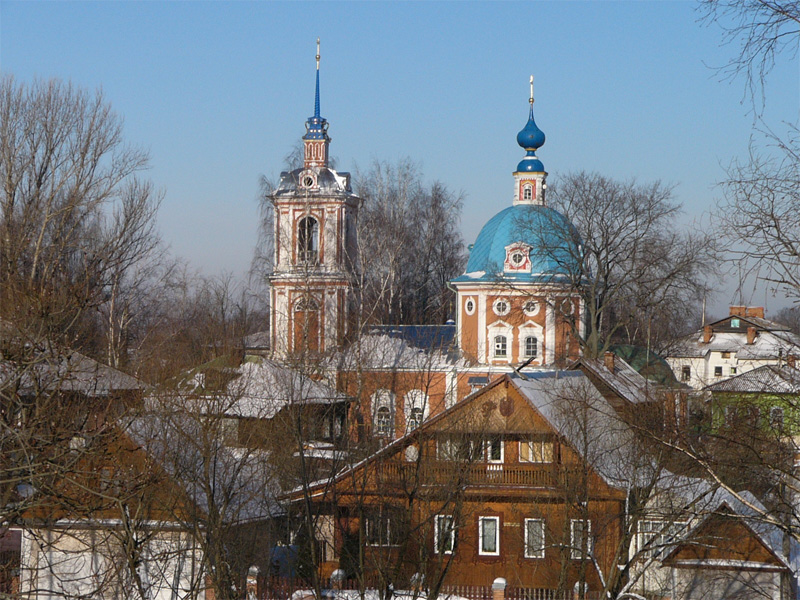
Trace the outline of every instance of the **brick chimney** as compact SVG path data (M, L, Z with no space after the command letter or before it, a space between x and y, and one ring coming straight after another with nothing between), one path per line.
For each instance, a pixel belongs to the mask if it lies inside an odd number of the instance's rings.
M615 364L615 354L609 350L604 353L604 364L607 369L612 373L614 372Z
M765 318L764 307L763 306L759 307L746 307L745 317Z
M742 317L746 317L747 306L730 306L730 316Z
M711 340L712 334L712 327L711 325L707 325L703 327L703 342L704 344L708 344Z
M748 327L747 330L747 344L751 346L754 342L756 338L756 328L754 327Z

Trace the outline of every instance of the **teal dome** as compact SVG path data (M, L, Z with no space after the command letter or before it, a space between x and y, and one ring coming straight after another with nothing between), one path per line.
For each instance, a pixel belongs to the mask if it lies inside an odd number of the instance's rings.
M506 208L495 216L484 226L471 250L465 274L452 281L457 282L493 281L500 279L526 282L551 282L555 280L567 280L570 275L576 275L580 269L580 239L576 229L564 215L547 206L521 204ZM531 272L503 272L506 255L506 247L519 242L530 245Z

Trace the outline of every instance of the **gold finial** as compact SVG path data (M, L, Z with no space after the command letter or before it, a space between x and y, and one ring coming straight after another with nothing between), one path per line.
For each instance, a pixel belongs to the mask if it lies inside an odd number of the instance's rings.
M529 100L530 104L534 104L534 78L532 74L530 77L530 98Z
M318 36L317 41L317 45L316 62L316 66L317 70L319 70L320 56L320 39Z

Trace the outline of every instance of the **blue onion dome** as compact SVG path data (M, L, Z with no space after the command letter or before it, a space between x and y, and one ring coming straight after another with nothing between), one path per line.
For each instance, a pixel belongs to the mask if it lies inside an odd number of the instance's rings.
M529 119L526 125L517 135L517 143L525 150L533 152L545 144L545 133L535 124L533 109L533 102L531 104Z
M488 221L479 234L471 250L465 273L457 278L453 282L471 282L509 280L524 282L549 282L568 281L581 271L581 241L576 229L566 217L554 209L546 206L521 204L506 208ZM521 242L530 246L531 272L504 272L503 266L506 259L506 247Z

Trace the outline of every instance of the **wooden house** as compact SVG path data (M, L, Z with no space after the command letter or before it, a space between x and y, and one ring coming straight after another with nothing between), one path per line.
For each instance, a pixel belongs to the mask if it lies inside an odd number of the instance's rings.
M348 576L364 578L372 586L401 586L424 581L428 590L449 584L480 585L502 576L512 585L545 594L573 590L576 584L598 592L614 565L625 515L626 490L631 477L627 455L630 432L585 372L575 371L544 371L529 375L507 374L430 419L370 457L340 472L336 477L293 492L288 499L298 506L312 504L324 577L339 568Z

